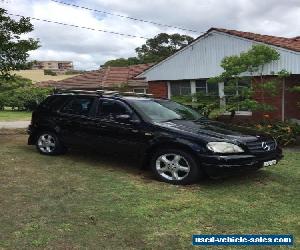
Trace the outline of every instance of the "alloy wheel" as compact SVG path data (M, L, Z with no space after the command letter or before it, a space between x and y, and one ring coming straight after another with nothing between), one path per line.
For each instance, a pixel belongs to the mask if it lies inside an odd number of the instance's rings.
M39 138L37 143L40 150L44 153L53 153L55 149L56 145L56 143L55 139L52 135L48 134L42 134Z
M168 180L173 180L178 181L182 180L187 177L190 171L190 166L187 160L181 155L173 153L167 153L169 154L164 154L158 157L156 161L156 169L159 175L164 178Z

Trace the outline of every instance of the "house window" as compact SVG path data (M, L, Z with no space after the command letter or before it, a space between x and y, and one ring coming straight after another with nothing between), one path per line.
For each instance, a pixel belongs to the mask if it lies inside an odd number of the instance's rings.
M204 94L208 93L207 92L207 84L205 79L200 79L202 80L196 80L196 93L200 93L200 92Z
M191 85L190 81L171 81L170 84L171 96L177 96L186 95L190 95L191 93Z
M196 80L196 93L202 93L208 95L217 95L219 94L218 83L207 83L207 80L205 79L198 79L200 80Z
M245 98L243 94L243 91L251 86L251 78L242 78L244 79L240 79L235 82L229 81L224 83L224 87L225 99L226 104L230 105L232 103L236 103L237 101L241 102L244 101ZM237 111L249 111L249 110L241 105L238 105L238 107Z
M133 91L134 93L138 93L145 94L147 93L147 89L145 88L134 88Z

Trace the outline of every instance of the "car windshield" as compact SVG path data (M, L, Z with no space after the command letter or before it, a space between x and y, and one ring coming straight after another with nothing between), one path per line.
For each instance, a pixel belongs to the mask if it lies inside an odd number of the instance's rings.
M149 119L155 122L164 122L174 120L197 120L203 118L199 113L192 109L172 101L168 100L154 100L148 99L146 100L131 100L131 102L135 108Z

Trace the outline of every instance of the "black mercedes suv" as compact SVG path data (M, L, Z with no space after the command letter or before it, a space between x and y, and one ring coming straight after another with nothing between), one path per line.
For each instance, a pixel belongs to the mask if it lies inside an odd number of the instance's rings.
M174 184L187 184L192 183L205 175L216 177L229 174L238 171L254 170L276 164L282 157L282 151L273 138L268 135L207 119L192 109L169 100L146 97L97 92L71 92L51 95L33 112L31 124L28 129L29 136L28 145L35 145L40 153L47 155L57 155L65 152L67 148L74 146L93 147L98 150L128 154L132 154L140 158L145 166L150 166L155 176L160 180Z

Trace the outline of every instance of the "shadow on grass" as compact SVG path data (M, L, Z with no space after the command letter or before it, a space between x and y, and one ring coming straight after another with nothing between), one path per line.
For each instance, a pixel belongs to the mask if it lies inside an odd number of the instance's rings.
M107 171L116 171L125 172L131 174L132 176L136 176L146 183L156 181L149 167L142 167L141 160L136 157L129 155L105 152L100 152L96 150L83 148L81 149L76 148L68 151L67 154L60 156L54 156L57 157L61 157L90 166L91 167L96 168L100 165L105 168L107 166ZM261 170L254 171L237 173L227 176L215 179L213 179L207 176L202 179L197 183L193 185L189 185L185 187L205 186L207 187L212 186L244 185L243 186L254 182L260 185L264 185L267 181L281 178L281 174L269 171L265 169L259 169ZM34 146L27 146L25 150L32 152L36 150Z

